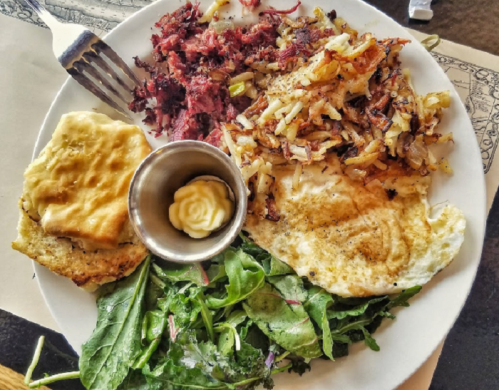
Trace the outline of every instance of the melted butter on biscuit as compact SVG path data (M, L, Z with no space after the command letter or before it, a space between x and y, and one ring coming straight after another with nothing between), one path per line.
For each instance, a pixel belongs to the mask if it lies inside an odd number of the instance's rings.
M68 238L84 249L88 250L117 248L128 214L127 194L130 182L136 168L151 150L140 128L120 121L115 121L105 115L91 112L72 112L62 117L50 141L37 159L33 161L24 174L23 209L27 211L32 219L39 222L46 233L55 236Z
M228 191L224 183L216 181L207 181L199 180L186 185L175 192L174 197L174 202L169 209L169 217L172 224L177 230L182 230L188 234L193 238L205 238L225 224L231 218L233 211L233 203L229 198Z

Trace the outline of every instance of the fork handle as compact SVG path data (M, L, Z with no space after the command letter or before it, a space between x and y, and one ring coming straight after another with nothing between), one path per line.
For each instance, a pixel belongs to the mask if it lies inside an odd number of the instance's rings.
M25 0L25 1L36 13L51 30L60 23L60 22L51 15L37 0Z

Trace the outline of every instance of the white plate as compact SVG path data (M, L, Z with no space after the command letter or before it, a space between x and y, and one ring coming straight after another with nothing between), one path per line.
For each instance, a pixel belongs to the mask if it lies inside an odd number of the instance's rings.
M334 362L318 361L313 363L312 372L302 376L282 374L276 379L276 389L353 389L357 390L394 389L413 373L428 357L448 332L456 319L468 295L479 263L486 219L485 204L485 186L480 154L475 135L465 109L451 83L439 66L418 42L404 47L402 54L403 65L411 70L417 92L421 94L432 91L451 90L452 106L446 112L440 128L443 132L453 131L455 140L449 159L455 173L448 178L436 173L430 201L434 203L449 200L463 210L467 220L466 238L459 255L449 267L434 278L413 301L410 308L400 310L395 321L386 320L375 336L382 350L376 353L359 344L353 347L349 357ZM72 346L79 352L83 342L90 336L96 321L95 297L80 290L68 280L57 276L35 263L36 273L45 299L55 319ZM131 65L133 56L147 57L151 50L151 27L164 13L173 11L183 2L163 0L148 6L118 26L106 37L106 41ZM401 37L416 40L403 28L387 16L359 0L316 0L303 2L299 12L310 16L314 5L321 6L327 11L334 9L360 32L373 32L378 38ZM117 116L74 81L70 80L65 83L52 105L43 124L35 150L36 156L48 141L62 114L72 111L97 109L112 116ZM233 0L229 13L240 18L243 10L237 0ZM268 2L278 9L290 8L289 0L273 0ZM211 1L206 0L201 2L204 10ZM165 141L155 140L155 145ZM248 20L257 18L253 14Z

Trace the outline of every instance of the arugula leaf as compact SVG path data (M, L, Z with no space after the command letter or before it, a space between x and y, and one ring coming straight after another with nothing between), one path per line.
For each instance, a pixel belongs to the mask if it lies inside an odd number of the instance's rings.
M270 284L266 283L261 289L248 297L247 301L243 303L243 307L248 315L267 337L289 351L297 355L309 358L318 357L322 354L314 328L305 310L301 304L287 304L285 298L275 289Z
M364 314L369 306L379 302L381 302L387 299L386 295L370 299L365 303L350 309L342 310L329 310L327 314L328 319L336 319L340 320L349 317L355 317Z
M240 341L241 337L238 333L236 327L245 321L247 317L246 313L242 310L238 310L231 313L225 322L220 323L216 324L215 330L220 331L218 342L218 349L222 354L227 355L231 354L236 346L236 350L240 348Z
M244 252L252 256L261 263L264 269L267 276L273 276L289 274L294 274L293 269L285 263L275 257L257 245L242 233L239 234L240 238L242 239L242 243L240 247Z
M322 346L324 354L330 359L334 361L333 352L333 339L331 332L327 315L327 309L333 302L332 296L320 287L312 287L308 293L308 300L304 303L304 307L307 312L319 327L322 331Z
M213 320L212 314L208 308L206 304L204 295L202 291L199 291L193 299L196 304L199 305L199 309L206 329L211 341L214 341Z
M406 307L410 306L408 302L408 300L421 291L422 287L423 286L415 286L405 290L395 297L396 298L391 299L390 303L387 305L386 310L390 310L392 308L400 306Z
M380 348L376 341L367 330L366 328L362 327L359 329L363 332L364 338L364 342L368 347L374 351L380 351Z
M225 266L222 264L220 264L212 263L206 272L210 285L214 284L214 283L219 281L227 276L225 270Z
M245 299L257 290L261 288L264 282L265 274L262 267L249 255L241 250L236 251L231 248L224 252L225 269L228 277L228 285L225 286L226 292L225 296L219 297L212 295L207 297L206 302L209 308L215 309L234 304Z
M242 243L239 247L246 253L256 258L260 255L265 255L269 253L263 249L253 242L241 232L238 236L242 239Z
M105 294L98 299L98 318L96 328L89 339L82 347L82 354L79 361L81 383L88 389L104 389L109 390L116 389L126 378L130 368L141 350L141 329L145 302L145 291L149 273L150 257L148 256L132 275L120 281L114 283L105 289Z
M268 253L258 255L256 259L261 262L267 276L274 276L290 274L294 274L293 270L290 266Z
M162 262L162 266L155 264L152 265L154 271L159 278L165 281L174 282L187 281L192 282L198 286L206 286L210 283L207 275L200 263L186 264L181 264L170 262Z

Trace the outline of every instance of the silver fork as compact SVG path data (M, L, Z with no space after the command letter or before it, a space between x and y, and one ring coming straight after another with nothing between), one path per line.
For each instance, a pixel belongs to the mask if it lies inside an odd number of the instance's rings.
M80 25L60 23L36 0L24 0L49 27L53 36L53 52L61 64L66 70L77 82L103 101L128 118L130 118L126 108L132 97L132 91L135 86L142 86L138 78L114 50L91 31ZM104 59L103 54L115 66L117 71Z

